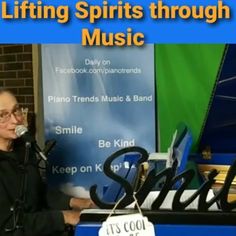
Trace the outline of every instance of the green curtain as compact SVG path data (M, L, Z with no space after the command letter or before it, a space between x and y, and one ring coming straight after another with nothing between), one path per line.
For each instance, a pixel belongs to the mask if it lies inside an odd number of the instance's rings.
M158 130L159 134L159 151L166 151L170 144L173 134L178 123L185 122L192 132L194 141L193 146L193 151L196 150L197 142L205 119L208 111L208 108L213 89L217 78L217 75L224 52L225 45L205 45L199 44L189 45L172 45L155 45L155 66L157 93Z

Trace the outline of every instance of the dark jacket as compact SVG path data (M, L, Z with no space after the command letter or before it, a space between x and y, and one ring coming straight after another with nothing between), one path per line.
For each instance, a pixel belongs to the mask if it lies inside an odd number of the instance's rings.
M22 220L23 230L20 235L29 236L44 236L59 235L63 232L65 227L64 224L63 216L60 210L69 208L69 202L70 198L56 190L47 191L41 179L37 165L37 161L34 155L30 155L28 163L26 167L26 187L24 188L26 191L24 204L22 204L24 209L21 219ZM18 235L12 232L8 233L4 232L6 228L12 228L13 224L13 215L10 209L15 204L17 199L23 199L20 196L21 191L22 179L24 175L24 151L19 151L9 152L0 151L0 236L7 236Z

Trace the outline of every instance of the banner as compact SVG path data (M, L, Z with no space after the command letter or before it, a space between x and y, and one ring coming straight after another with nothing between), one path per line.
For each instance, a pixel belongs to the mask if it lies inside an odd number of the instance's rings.
M134 47L130 48L86 48L79 45L42 45L43 96L44 100L44 119L46 139L57 139L57 145L49 159L50 167L48 173L49 183L54 186L61 186L65 192L81 196L88 196L88 191L90 186L97 183L105 185L110 181L103 173L103 163L109 155L121 148L129 146L140 146L151 152L155 151L156 142L155 135L156 131L155 106L154 63L154 50L153 45L146 45L141 48ZM118 171L123 163L114 163L114 171Z
M235 17L236 5L234 0L163 0L156 1L152 0L140 1L142 0L116 1L112 0L108 1L98 0L94 1L62 0L58 1L42 0L43 1L31 0L29 1L24 0L20 1L1 1L0 6L0 43L80 43L86 46L141 46L148 43L236 43L236 34L233 33L236 25Z

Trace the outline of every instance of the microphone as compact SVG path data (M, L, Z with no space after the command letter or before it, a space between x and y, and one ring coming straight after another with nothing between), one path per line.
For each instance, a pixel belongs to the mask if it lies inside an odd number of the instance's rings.
M31 143L34 149L40 156L43 160L47 161L47 158L40 148L37 144L35 139L32 137L28 131L28 128L23 125L18 125L17 127L16 125L15 132L17 137L21 138L26 142L27 142Z

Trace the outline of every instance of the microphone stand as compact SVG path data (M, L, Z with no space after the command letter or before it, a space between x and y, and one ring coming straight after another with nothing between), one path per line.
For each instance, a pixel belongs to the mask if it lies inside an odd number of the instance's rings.
M31 143L30 142L26 142L25 145L25 153L24 160L22 168L22 176L20 185L20 189L18 198L16 198L14 204L10 209L12 216L10 219L12 218L12 227L8 228L5 228L5 232L14 232L14 236L23 236L24 234L24 228L23 224L24 210L26 194L27 186L27 181L28 177L27 172L27 166L29 159L29 152L31 147Z

